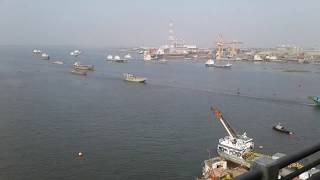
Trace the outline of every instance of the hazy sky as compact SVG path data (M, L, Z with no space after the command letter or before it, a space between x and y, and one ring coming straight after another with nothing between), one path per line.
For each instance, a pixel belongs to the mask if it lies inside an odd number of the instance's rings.
M293 44L310 47L320 45L320 0L199 0L79 0L0 0L0 45L63 45L96 46L106 47L111 46L148 46L166 44L168 37L168 25L171 18L174 22L174 29L178 38L183 38L186 42L204 47L213 47L213 43L220 32L226 41L237 40L244 42L246 46L272 47L281 44Z

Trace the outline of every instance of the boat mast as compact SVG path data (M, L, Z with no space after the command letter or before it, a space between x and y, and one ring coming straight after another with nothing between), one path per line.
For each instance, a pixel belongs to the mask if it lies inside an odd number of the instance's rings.
M213 111L216 118L216 119L220 121L223 126L226 130L229 135L232 139L236 139L237 137L237 135L235 131L230 125L227 120L225 120L222 116L221 112L216 108L211 107L212 112Z

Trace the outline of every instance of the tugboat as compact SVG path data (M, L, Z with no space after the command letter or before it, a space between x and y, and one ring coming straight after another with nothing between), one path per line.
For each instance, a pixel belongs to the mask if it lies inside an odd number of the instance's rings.
M273 129L280 132L291 135L294 133L284 127L279 123L277 125L273 126Z
M75 62L73 66L75 68L73 69L80 70L89 70L93 71L94 69L94 65L85 65L78 63L80 62Z
M143 77L138 77L132 74L128 73L124 73L123 76L124 80L127 81L132 82L145 83L147 79Z

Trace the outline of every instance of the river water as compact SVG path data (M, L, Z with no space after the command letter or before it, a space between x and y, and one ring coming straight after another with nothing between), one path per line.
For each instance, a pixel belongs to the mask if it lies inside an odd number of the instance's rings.
M124 64L109 63L105 61L107 54L127 54L115 49L83 49L84 53L76 60L84 63L94 64L97 70L85 76L78 76L69 73L72 64L76 59L68 55L73 49L69 47L45 47L51 57L51 61L60 60L65 61L64 65L51 64L32 55L33 47L11 46L0 46L0 53L0 179L79 179L193 179L201 173L203 159L208 159L209 155L214 156L218 139L226 135L226 132L210 111L210 106L218 106L224 116L239 133L246 131L248 136L254 138L256 147L264 146L256 151L269 154L280 152L288 154L319 141L320 123L320 108L311 105L307 97L320 94L320 66L314 65L234 62L231 70L208 68L204 67L204 61L178 60L170 61L166 64L144 63L139 55L132 53L134 59ZM137 84L125 82L121 79L122 74L128 72L148 77L147 84ZM296 133L292 136L286 136L272 130L272 126L280 121ZM85 154L81 160L75 154L80 151Z

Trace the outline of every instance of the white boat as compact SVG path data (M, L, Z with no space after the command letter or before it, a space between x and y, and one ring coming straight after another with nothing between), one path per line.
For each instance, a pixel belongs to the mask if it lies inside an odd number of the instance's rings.
M118 55L114 57L114 60L120 60L120 55L119 57Z
M55 61L53 62L52 63L52 64L56 64L60 65L65 64L61 61Z
M126 59L131 59L132 58L130 54L128 54L123 57Z
M149 61L153 59L152 58L151 55L145 55L144 58L145 61Z
M123 76L124 80L127 81L132 82L145 83L147 79L144 77L139 77L129 73L124 73Z
M206 61L205 66L210 67L213 65L214 65L214 60L210 59Z
M254 54L254 61L262 61L263 60L260 55L256 54L255 56Z
M78 56L82 53L80 50L75 50L69 53L71 54L69 55L77 57Z
M108 55L107 58L107 60L113 60L113 56L112 55Z
M50 58L48 54L44 53L42 53L40 57L41 59L45 60L49 60Z
M38 49L34 49L33 52L35 54L41 54L42 52L42 51Z
M227 64L215 64L215 61L211 59L209 59L205 64L206 67L210 67L223 68L231 68L232 66L233 65L228 62Z
M116 55L116 57L115 55L113 61L116 62L120 63L124 63L128 61L127 59L121 59L120 56Z

